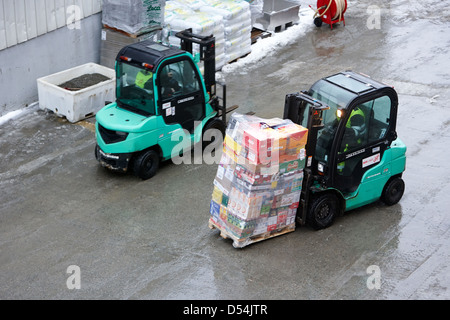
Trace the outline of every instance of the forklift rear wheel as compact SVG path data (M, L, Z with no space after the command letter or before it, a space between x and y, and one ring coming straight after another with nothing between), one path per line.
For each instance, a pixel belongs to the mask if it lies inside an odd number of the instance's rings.
M307 223L316 230L324 229L332 225L337 214L338 210L338 198L334 194L330 193L325 194L314 197L309 208L307 218Z
M389 181L386 185L383 191L382 198L381 198L384 203L389 206L396 204L399 202L403 195L405 187L405 184L403 180L399 177L398 177Z
M135 175L141 179L146 180L152 178L156 173L159 167L159 160L160 162L159 156L157 152L153 150L149 150L138 155L133 164L133 170Z

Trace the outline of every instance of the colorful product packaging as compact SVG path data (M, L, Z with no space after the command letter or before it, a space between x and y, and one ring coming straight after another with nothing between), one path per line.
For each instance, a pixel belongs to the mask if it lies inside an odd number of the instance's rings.
M280 234L286 227L291 231L295 230L295 218L300 199L305 161L305 147L307 140L307 129L293 123L289 120L277 119L266 119L234 113L230 119L225 138L222 157L215 177L210 208L210 221L224 233L236 241L246 241L240 243L251 243L255 239L265 239Z

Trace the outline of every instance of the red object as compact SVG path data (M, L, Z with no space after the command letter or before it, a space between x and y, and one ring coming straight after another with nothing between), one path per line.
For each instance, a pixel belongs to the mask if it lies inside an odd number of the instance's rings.
M131 62L133 60L131 58L124 56L120 56L120 59L128 62Z
M244 147L248 152L246 157L250 162L252 164L269 164L271 161L271 151L274 139L271 131L265 131L257 129L252 127L248 130L244 130L243 139L244 143Z
M342 21L345 27L345 21L344 14L347 9L347 0L341 0L345 2L341 15L338 10L338 6L336 0L332 0L330 5L330 0L318 0L317 3L318 13L320 17L323 22L329 24L333 29L333 24L338 23Z
M142 66L148 69L152 69L155 67L152 65L147 63L143 63Z

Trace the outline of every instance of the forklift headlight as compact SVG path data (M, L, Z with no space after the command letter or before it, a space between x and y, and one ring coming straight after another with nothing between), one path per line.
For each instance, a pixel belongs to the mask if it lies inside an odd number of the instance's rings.
M324 173L324 164L322 163L318 163L318 171L322 173Z

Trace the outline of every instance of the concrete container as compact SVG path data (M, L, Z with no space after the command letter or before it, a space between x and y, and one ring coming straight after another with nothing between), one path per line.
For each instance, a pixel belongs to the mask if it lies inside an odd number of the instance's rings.
M287 1L281 0L265 0L263 8L263 17L257 20L257 22L261 23L265 30L272 32L280 32L285 30L289 27L299 22L299 15L300 5L292 3Z
M92 116L105 106L105 101L115 101L115 70L93 63L88 63L83 65L44 77L37 79L39 102L40 108L44 110L51 110L59 116L68 118L66 119L73 123ZM59 85L78 77L88 74L94 74L95 72L109 78L110 79L77 91L72 91L59 87Z

